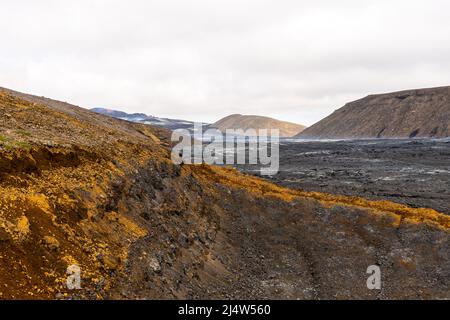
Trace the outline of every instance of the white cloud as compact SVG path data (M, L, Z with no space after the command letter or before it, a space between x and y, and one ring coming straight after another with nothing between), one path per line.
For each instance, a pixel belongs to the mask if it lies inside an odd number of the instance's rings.
M448 20L450 2L437 0L425 1L388 0L300 1L241 0L215 1L208 0L114 1L81 0L76 2L44 0L40 1L5 0L0 3L0 86L65 100L88 107L103 106L157 115L206 121L213 121L231 113L262 114L309 125L351 100L373 93L420 87L450 85L450 24Z

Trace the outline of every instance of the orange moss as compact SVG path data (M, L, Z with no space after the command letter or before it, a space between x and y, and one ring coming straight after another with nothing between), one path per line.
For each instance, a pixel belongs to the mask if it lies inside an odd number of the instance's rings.
M377 201L368 200L363 198L337 195L315 192L309 192L281 187L258 178L240 173L234 168L200 165L192 165L188 167L196 177L205 181L211 181L233 187L247 190L259 196L271 196L289 202L297 198L311 198L319 201L325 205L333 206L338 205L357 207L375 210L381 212L386 212L394 214L398 216L402 219L406 218L410 221L421 222L432 222L446 229L450 229L450 216L438 212L432 209L424 208L412 208L405 205L383 200Z

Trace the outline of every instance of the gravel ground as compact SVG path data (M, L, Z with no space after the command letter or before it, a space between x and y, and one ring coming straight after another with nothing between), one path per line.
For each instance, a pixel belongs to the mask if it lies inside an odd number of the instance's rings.
M286 187L337 194L359 196L371 199L384 199L408 205L414 207L423 207L432 208L443 213L450 213L450 139L433 140L429 139L421 140L358 140L336 141L319 141L283 140L280 144L280 172L269 179ZM258 171L256 166L240 166L241 170L254 174Z

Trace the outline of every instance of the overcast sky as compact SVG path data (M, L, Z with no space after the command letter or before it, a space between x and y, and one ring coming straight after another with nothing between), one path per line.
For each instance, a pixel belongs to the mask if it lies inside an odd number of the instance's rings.
M86 107L104 107L163 116L212 122L231 113L258 114L310 125L348 102L369 94L421 87L450 85L450 0L379 0L375 1L355 0L306 1L298 0L131 0L125 1L103 0L53 1L0 0L0 86L66 101Z

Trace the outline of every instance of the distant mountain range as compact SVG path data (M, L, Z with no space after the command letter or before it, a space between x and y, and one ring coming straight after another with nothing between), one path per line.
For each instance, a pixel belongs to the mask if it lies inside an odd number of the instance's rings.
M450 136L450 87L438 87L440 88L421 89L374 95L349 103L329 116L308 128L296 137L300 138L326 139L341 138L428 138L432 137L441 138Z
M189 121L177 119L162 118L156 117L142 113L134 113L130 114L125 112L103 108L92 108L91 111L101 114L124 120L158 126L166 128L171 130L182 129L187 129L192 131L194 126L194 121Z
M250 115L233 114L222 119L212 124L203 124L205 129L212 128L220 129L224 134L227 129L241 129L245 130L252 129L258 130L263 129L280 129L280 137L292 137L305 129L305 126L293 123L282 121L267 117ZM171 130L182 129L187 129L192 132L194 128L194 121L189 121L176 119L162 118L147 115L143 113L134 113L130 114L125 112L103 108L93 108L91 111L119 119L163 127Z
M228 129L262 129L279 128L282 137L291 137L307 139L379 138L426 138L433 137L437 138L450 137L450 86L444 87L403 91L385 94L370 95L362 99L347 104L319 122L308 128L301 125L260 116L233 114L222 119L213 124L203 124L208 128L214 127L224 131ZM157 126L171 130L186 129L193 131L194 121L156 117L140 113L129 114L125 112L103 108L92 108L94 112L120 119ZM22 93L4 88L0 88L0 91L7 92L33 103L43 103L61 111L84 116L80 108L78 109L67 103L39 96Z

